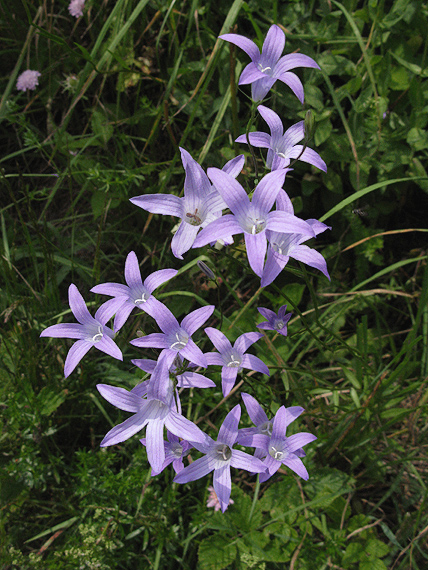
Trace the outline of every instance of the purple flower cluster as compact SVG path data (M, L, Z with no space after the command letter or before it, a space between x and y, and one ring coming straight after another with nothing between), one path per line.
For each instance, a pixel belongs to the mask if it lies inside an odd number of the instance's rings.
M129 341L134 348L160 350L157 359L139 358L131 362L149 376L131 389L103 384L97 386L99 392L108 402L131 415L108 432L101 443L102 447L120 444L145 429L145 436L139 440L146 449L153 476L157 475L171 464L176 474L174 482L188 483L213 472L213 486L209 504L223 511L231 504L231 466L258 475L263 483L269 478L284 465L305 480L309 477L301 458L305 457L304 446L317 438L306 431L287 436L287 428L304 410L299 406L289 407L281 406L271 420L253 396L242 392L244 405L255 427L238 429L242 408L238 403L226 416L215 440L182 414L180 396L183 388L208 389L216 386L203 369L213 366L221 367L222 396L229 397L243 368L269 377L269 367L258 357L246 351L266 334L252 331L239 335L233 344L225 334L210 325L203 330L217 351L204 353L199 345L202 339L192 339L214 314L214 305L201 306L189 313L179 322L167 306L154 296L155 290L177 275L176 269L157 270L143 280L136 253L131 251L126 258L124 276L126 284L109 282L97 285L90 290L94 293L109 296L92 317L83 298L74 284L69 287L69 308L79 323L51 325L40 334L45 337L76 339L65 360L64 373L67 378L92 346L122 361L122 353L115 341L134 309L144 311L161 330ZM185 149L180 149L185 176L183 197L170 194L145 194L131 199L132 203L151 213L175 216L181 220L171 242L172 253L180 260L188 250L219 242L231 246L235 236L243 234L249 265L265 287L277 277L291 257L321 271L329 279L325 260L320 253L302 244L327 229L326 225L314 219L303 220L295 215L291 200L283 188L292 160L301 160L325 171L327 166L315 151L300 143L305 137L303 120L285 131L277 113L260 104L257 109L272 133L253 132L238 137L237 141L268 149L266 165L271 171L261 178L250 196L236 179L244 167L244 156L240 155L227 163L222 169L209 168L207 174ZM287 84L303 103L303 87L297 76L289 70L299 67L319 68L312 58L299 54L281 56L286 37L278 26L271 26L261 52L252 41L236 34L224 34L221 38L242 48L252 59L241 75L240 84L252 83L252 95L255 102L263 99L277 79ZM285 337L291 315L283 305L277 313L263 306L257 309L266 320L256 326L264 331L272 330ZM73 16L80 17L84 1L73 0L68 9ZM183 461L190 452L202 454L186 467ZM256 448L251 455L235 447L244 446ZM113 330L106 325L114 317Z

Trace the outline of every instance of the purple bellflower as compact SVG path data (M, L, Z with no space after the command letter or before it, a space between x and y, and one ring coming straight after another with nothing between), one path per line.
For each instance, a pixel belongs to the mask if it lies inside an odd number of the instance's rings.
M291 317L293 313L286 313L287 305L282 305L277 314L271 310L266 308L260 307L257 309L262 316L268 320L256 325L258 328L266 330L274 330L283 336L287 336L287 324Z
M167 429L167 441L164 440L165 458L160 471L155 471L152 467L152 476L156 476L168 466L172 463L173 468L176 473L181 472L184 468L183 459L189 452L193 445L187 441L181 440ZM147 446L147 441L145 437L139 440L143 444L141 445Z
M250 354L245 354L246 350L263 336L262 333L252 332L243 334L238 337L233 346L224 334L220 331L212 327L208 327L204 329L212 342L219 352L217 353L205 353L209 365L217 365L222 366L222 388L223 396L227 396L235 384L238 372L244 368L254 370L269 376L269 370L262 360L255 356Z
M195 240L198 231L220 216L222 211L226 206L218 192L213 187L202 168L185 149L180 148L183 166L186 174L184 186L184 196L180 197L170 194L149 194L131 198L132 203L152 213L176 216L181 218L181 222L171 242L172 251L175 257L183 260L183 254L191 248ZM244 156L240 155L226 164L223 170L235 178L242 169L244 162Z
M114 333L110 328L105 325L114 314L114 307L103 305L97 310L94 317L91 316L84 300L82 296L75 285L72 283L69 287L69 303L71 311L80 323L60 324L50 326L41 333L41 337L65 338L78 339L71 347L66 358L64 369L64 374L67 378L73 371L84 356L93 346L99 350L119 360L123 360L122 354L120 350L113 340Z
M266 95L278 79L290 87L302 104L304 100L304 93L303 86L299 78L289 70L299 67L307 67L320 69L316 62L308 56L298 53L281 56L285 45L285 33L276 25L272 25L269 29L263 44L261 52L255 43L242 35L234 34L226 34L219 36L219 38L234 44L243 49L252 60L245 68L241 74L238 84L252 84L252 101L261 101Z
M146 435L146 444L148 459L154 473L159 473L162 469L166 458L163 434L164 427L178 437L190 442L196 441L201 442L205 441L206 435L193 423L178 412L174 396L174 386L169 377L166 359L161 357L155 370L149 382L140 393L130 392L122 388L100 384L96 386L100 393L107 401L120 409L134 413L134 415L110 430L104 438L100 445L104 447L123 442L147 426ZM145 397L140 396L147 389Z
M186 483L199 479L214 470L213 483L214 489L220 503L222 512L226 510L228 506L231 492L231 482L230 467L243 469L253 473L263 473L266 468L260 460L244 452L232 448L236 441L238 433L238 427L241 411L239 403L228 413L219 431L217 443L208 436L203 443L193 442L194 447L205 455L183 469L173 480L177 483Z
M267 468L267 472L260 475L260 482L264 482L268 479L283 465L288 467L306 481L309 477L308 473L300 457L302 454L302 447L311 442L317 439L314 435L304 432L298 433L286 438L286 429L290 423L296 419L304 409L299 407L285 408L285 406L281 406L273 419L271 434L265 433L257 433L250 435L239 437L239 444L246 446L252 446L260 449L265 457L263 462ZM255 408L251 411L254 415Z
M204 388L215 387L215 383L201 374L187 370L181 372L180 370L183 365L183 360L179 353L175 358L173 363L169 370L170 375L176 378L178 388ZM151 375L154 371L158 362L150 359L134 359L130 361L138 367Z
M291 127L284 133L282 123L278 115L273 111L263 105L259 105L258 110L263 118L268 124L271 131L271 135L261 132L252 132L248 134L250 144L255 147L268 148L266 166L273 171L290 166L290 159L298 159L313 165L326 172L327 166L318 153L311 149L298 144L296 144L305 138L304 121L301 121ZM247 143L246 135L240 135L235 142Z
M254 397L246 393L241 393L248 414L256 427L239 429L237 443L240 443L242 438L258 434L266 435L272 437L273 421L269 419L263 409ZM287 408L287 412L296 418L305 410L298 406ZM263 449L257 448L256 449L254 456L263 459L266 455ZM304 457L305 453L302 448L294 452L300 457Z
M170 368L177 354L185 358L190 362L206 368L208 365L207 359L200 349L194 342L191 337L194 332L203 325L212 314L215 308L212 304L197 309L186 316L182 321L180 325L170 310L166 307L154 316L163 333L153 333L143 337L132 340L131 344L138 347L151 347L163 349L161 356L165 357L167 362L167 369Z
M307 234L303 235L301 232L291 233L283 233L275 231L268 231L267 236L269 243L268 253L261 280L261 286L264 287L272 283L288 262L290 257L302 262L314 268L320 270L330 280L325 259L320 253L313 249L301 244L311 238ZM290 216L294 214L294 210L291 201L285 191L281 191L278 195L276 201L279 211L287 212ZM305 221L311 228L315 236L331 228L315 219L309 219Z
M297 217L284 211L270 211L281 188L288 169L279 170L266 174L256 187L251 201L242 186L230 175L216 168L210 168L207 173L232 213L223 216L210 223L196 238L193 247L201 247L207 244L231 235L244 233L248 259L251 267L258 276L262 276L267 246L266 230L288 233L296 233L305 235L308 239L316 235L309 224Z
M91 290L91 292L113 296L115 298L106 302L114 309L115 314L114 327L115 333L123 326L131 312L136 307L144 311L154 318L164 306L161 302L157 300L152 296L152 292L162 284L173 277L177 274L177 270L171 269L165 269L156 271L147 277L143 282L142 280L137 257L135 253L131 251L126 258L125 267L125 278L127 285L116 283L106 283L95 286Z

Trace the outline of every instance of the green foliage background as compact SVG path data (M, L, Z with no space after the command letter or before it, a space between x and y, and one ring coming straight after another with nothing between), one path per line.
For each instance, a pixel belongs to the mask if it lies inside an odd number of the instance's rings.
M278 2L207 0L87 0L82 19L71 18L65 0L1 3L0 114L1 241L0 448L0 561L5 569L201 569L424 569L427 564L427 457L428 297L427 240L428 4L419 0L309 0ZM136 313L118 341L125 355L123 364L91 352L66 381L62 374L69 341L40 339L40 332L49 325L72 320L67 301L68 284L75 282L93 312L102 300L88 293L93 285L107 281L122 282L125 257L131 249L137 253L144 275L163 267L179 268L179 276L165 286L159 296L178 318L207 302L223 312L223 331L233 340L260 322L257 305L277 309L285 303L294 314L287 339L268 336L253 351L271 367L271 378L244 375L242 388L254 395L271 415L281 406L302 405L306 411L293 430L314 432L318 438L307 450L308 483L283 470L260 488L259 500L252 502L257 486L251 475L233 472L232 504L224 515L206 509L210 477L182 487L172 483L172 471L152 479L144 450L134 438L114 448L99 449L103 435L127 416L103 403L95 387L99 382L131 388L142 379L128 363L136 354L128 342L141 331L152 332L151 319ZM276 84L268 103L289 127L311 110L317 127L311 145L329 165L327 174L297 162L285 185L299 217L322 219L333 227L313 244L327 259L332 282L292 260L272 286L260 291L258 278L246 270L245 251L239 239L231 251L190 250L182 263L170 254L172 219L149 215L129 204L129 198L145 193L181 193L184 177L177 147L184 146L204 167L221 165L241 151L248 155L242 181L251 190L255 172L248 150L232 141L245 130L250 106L248 86L235 90L236 80L249 57L216 38L231 29L260 43L273 22L286 31L286 54L297 50L316 59L322 71L298 69L306 90L304 108L285 86ZM203 430L213 430L240 400L238 391L221 405L220 374L212 374L218 388L193 393L184 410ZM15 90L17 76L27 68L41 71L38 89L23 94ZM203 258L217 274L218 289L197 269L196 261ZM203 334L197 340L204 352L212 349ZM219 312L209 326L219 326ZM243 412L242 426L251 425ZM266 130L262 120L253 128Z

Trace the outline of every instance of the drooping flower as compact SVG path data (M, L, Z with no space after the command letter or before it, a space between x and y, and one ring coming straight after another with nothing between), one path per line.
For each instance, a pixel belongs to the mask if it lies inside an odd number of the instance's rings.
M239 443L242 445L255 447L261 450L265 458L263 462L268 471L260 475L260 482L264 482L268 479L283 465L288 467L305 480L309 478L308 472L300 458L303 446L317 439L316 436L306 432L297 433L289 437L286 436L286 430L288 426L303 410L299 407L285 408L285 406L281 406L273 418L271 434L256 433L256 434L239 437Z
M252 101L261 101L266 95L278 79L289 86L303 104L304 96L303 86L299 78L289 70L299 67L307 67L320 69L316 62L308 56L298 53L281 56L285 45L285 33L276 25L272 25L269 29L263 44L261 52L255 43L242 35L234 34L225 34L218 37L236 45L245 51L252 60L245 68L241 74L238 84L252 84Z
M278 170L265 175L256 187L251 201L242 186L230 175L216 168L209 168L208 174L227 205L232 212L215 220L200 232L193 245L194 248L201 247L207 244L231 235L244 233L248 259L251 267L256 274L261 277L267 248L266 230L288 233L297 233L305 235L308 239L315 235L311 227L304 221L295 216L283 211L270 211L284 182L287 169Z
M269 370L262 360L255 356L250 354L245 354L247 349L254 343L262 337L262 333L251 332L240 335L235 342L233 346L224 334L220 331L212 327L208 327L204 329L212 342L219 352L217 353L205 353L209 365L217 365L222 366L222 388L223 396L227 396L235 384L238 372L244 368L254 370L269 376Z
M113 340L114 332L104 324L114 315L114 308L103 305L97 310L93 318L89 312L82 296L75 285L71 284L69 288L69 304L72 312L80 324L75 323L67 324L64 323L50 326L41 333L41 337L65 338L78 339L71 347L66 358L64 369L65 378L70 375L83 357L93 346L99 350L119 360L123 359L122 354L120 350Z
M250 144L255 147L268 148L266 166L273 171L290 166L290 159L298 159L313 165L322 170L327 172L327 166L318 153L311 149L298 144L296 144L305 138L304 120L290 127L284 134L281 120L276 113L263 105L259 105L258 110L267 123L271 131L271 135L261 132L252 132L248 135ZM235 142L247 143L247 139L246 135L240 135Z
M126 258L125 267L125 278L127 285L116 283L106 283L97 285L91 289L91 292L113 296L115 298L108 301L110 307L115 308L114 330L117 332L124 324L134 308L138 308L144 311L154 318L164 306L161 302L154 298L152 294L156 288L173 277L177 274L177 270L171 269L165 269L156 271L147 277L143 282L141 276L137 257L135 252L131 251Z
M217 496L216 491L215 493L214 487L210 486L208 487L209 495L207 502L207 507L209 508L214 507L215 512L217 512L221 507L220 501ZM229 505L234 504L234 501L231 499L229 499Z
M287 336L287 324L291 317L292 313L286 313L287 305L282 305L277 314L273 311L269 309L261 307L257 308L258 312L268 320L256 325L258 328L266 330L274 330L283 336Z
M78 18L82 16L83 16L83 11L84 5L86 0L71 0L71 1L68 7L69 12L73 17Z
M40 71L30 70L26 70L18 76L16 86L17 90L24 91L29 90L33 90L39 85L38 79L41 75Z
M194 332L203 325L213 312L215 307L211 305L199 308L188 314L182 321L180 325L170 310L165 307L161 312L156 313L155 319L163 333L153 333L143 337L132 340L131 344L138 347L151 347L164 349L161 354L166 358L168 371L178 353L189 361L203 367L207 367L208 363L206 358L199 347L194 342L191 337Z
M186 483L199 479L214 470L213 486L223 512L228 508L231 491L231 478L230 471L231 467L243 469L253 473L263 473L266 468L260 460L244 452L232 448L236 442L241 409L238 403L227 415L219 431L217 442L207 435L204 442L192 442L195 448L204 453L204 457L198 459L182 470L173 480L177 483Z
M189 442L179 438L168 430L167 431L167 441L164 440L165 458L160 471L155 471L152 467L152 476L156 476L168 466L172 463L173 468L176 473L181 472L184 468L183 460L193 446ZM147 439L143 437L140 441L142 445L147 446Z
M269 243L266 262L262 273L261 286L264 287L272 283L288 262L290 257L302 262L314 268L320 270L330 280L325 259L320 253L313 249L301 244L313 236L304 235L300 232L292 233L284 233L276 231L268 231L267 236ZM294 215L294 211L291 201L285 191L282 191L278 194L276 202L280 211L286 212L290 215ZM311 227L314 236L332 228L314 219L309 219L305 222Z
M135 414L110 430L104 438L100 445L104 447L123 442L147 426L145 442L149 462L154 472L159 473L162 469L166 457L163 436L164 427L178 437L190 442L196 441L201 442L205 441L206 435L193 423L178 412L176 402L174 398L174 386L169 377L166 359L161 357L151 379L140 393L102 384L96 385L100 393L107 401L121 409Z
M179 259L183 259L183 254L191 248L200 229L205 227L211 222L221 216L221 212L226 206L220 195L212 185L202 168L185 149L180 148L183 166L186 174L184 186L184 196L180 197L170 194L148 194L129 199L132 203L152 213L176 216L181 218L181 222L171 242L172 253ZM240 155L225 165L224 171L236 177L242 169L244 162L244 156Z
M238 434L237 443L241 443L242 438L258 434L266 435L270 437L272 436L273 426L273 420L270 420L256 399L247 393L241 393L247 412L255 426L251 428L242 428L238 430ZM301 406L287 407L287 415L297 418L304 410ZM266 456L265 450L262 448L256 448L255 456L262 459ZM305 453L302 448L294 452L299 457L304 457Z

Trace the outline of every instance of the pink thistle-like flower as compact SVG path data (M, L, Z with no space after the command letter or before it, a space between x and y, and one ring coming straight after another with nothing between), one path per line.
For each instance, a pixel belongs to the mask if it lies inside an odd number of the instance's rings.
M69 3L68 9L71 15L76 18L83 16L83 10L85 2L85 0L71 0L70 5Z
M208 489L210 494L209 495L207 502L207 507L209 508L213 507L216 512L221 509L221 505L213 486L209 486ZM229 499L229 505L234 503L233 499Z
M27 70L20 74L17 80L16 88L21 91L34 90L38 84L38 77L42 75L39 71L31 70Z

